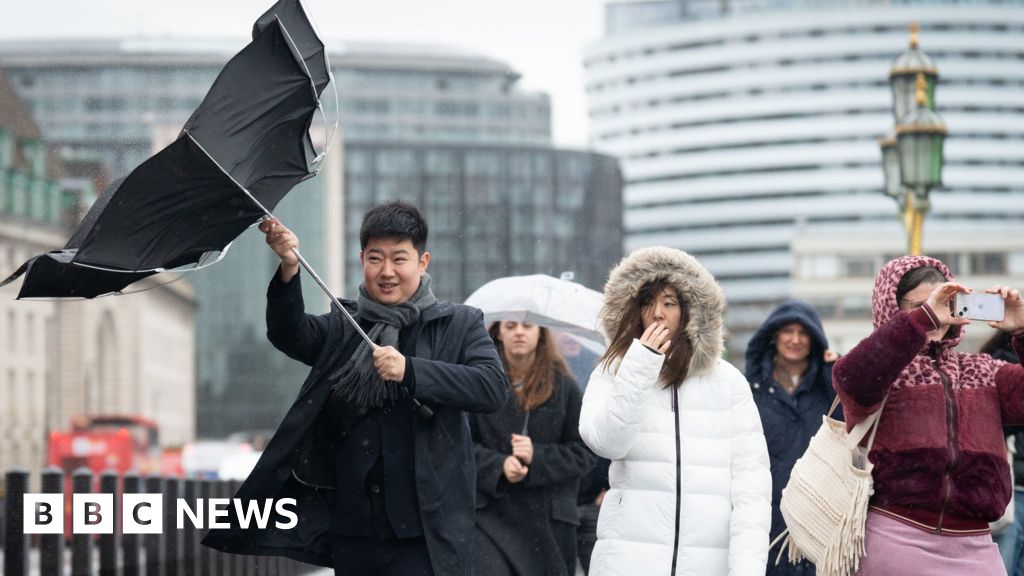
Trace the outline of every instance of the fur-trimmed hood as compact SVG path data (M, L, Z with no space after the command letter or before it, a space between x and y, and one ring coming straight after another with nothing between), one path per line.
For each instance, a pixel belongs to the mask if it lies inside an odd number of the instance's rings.
M680 250L663 247L651 247L638 249L623 259L612 271L604 289L604 304L600 317L603 329L609 338L614 335L630 301L637 298L642 287L654 281L667 280L677 291L689 314L689 319L685 330L693 348L693 353L688 374L695 376L708 372L720 357L723 349L723 319L725 307L724 293L712 275L695 258Z

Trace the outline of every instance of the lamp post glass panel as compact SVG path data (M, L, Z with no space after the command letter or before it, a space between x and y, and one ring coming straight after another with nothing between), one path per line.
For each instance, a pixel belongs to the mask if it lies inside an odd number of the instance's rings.
M908 236L908 254L920 254L924 218L930 207L928 196L931 188L941 185L944 140L947 132L944 123L934 111L938 72L928 56L918 46L917 27L911 23L910 48L896 59L890 72L890 83L892 90L895 133L880 140L885 178L885 193L899 202L903 220Z

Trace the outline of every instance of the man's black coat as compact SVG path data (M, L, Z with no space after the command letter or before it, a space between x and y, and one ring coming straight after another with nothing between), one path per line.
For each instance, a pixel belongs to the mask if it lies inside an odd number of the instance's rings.
M483 313L473 308L440 301L421 313L422 328L415 344L415 355L408 363L415 375L414 397L433 410L433 417L415 422L415 475L420 514L435 575L469 576L473 570L475 466L466 412L494 412L503 406L510 389L497 353L483 323ZM231 514L231 528L211 530L202 543L227 553L279 555L322 566L332 567L330 533L334 502L334 441L324 408L330 394L326 364L332 350L353 336L353 329L338 310L321 316L305 315L298 276L286 285L275 280L268 291L267 323L270 342L289 356L312 366L311 372L252 473L235 496L245 500L296 498L297 527L287 530L274 528L275 517L266 529L241 528Z

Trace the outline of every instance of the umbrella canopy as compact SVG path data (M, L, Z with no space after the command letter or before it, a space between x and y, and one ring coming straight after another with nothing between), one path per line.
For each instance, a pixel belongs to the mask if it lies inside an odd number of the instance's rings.
M131 283L156 272L200 264L210 253L223 253L229 243L264 216L299 182L314 175L318 158L308 132L315 114L320 108L319 96L331 78L323 47L298 0L281 0L256 21L253 41L228 62L176 140L102 193L64 249L30 259L0 286L27 274L18 297L91 297L119 291Z
M502 320L513 320L542 326L588 339L601 345L605 345L605 338L599 324L598 316L603 303L603 295L577 283L544 275L500 277L483 285L466 299L465 304L483 310L486 323Z

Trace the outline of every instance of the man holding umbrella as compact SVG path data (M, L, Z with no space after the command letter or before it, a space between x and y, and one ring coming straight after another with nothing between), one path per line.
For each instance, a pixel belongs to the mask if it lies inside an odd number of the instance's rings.
M203 543L228 552L279 555L334 568L338 575L471 575L473 562L475 466L465 412L492 412L504 405L509 387L501 363L478 310L437 300L431 290L426 222L414 206L393 201L368 211L359 232L364 279L356 302L343 302L368 340L337 310L322 316L306 315L301 295L296 235L274 219L260 224L267 242L283 262L268 289L268 339L282 352L313 367L298 396L255 469L236 496L243 499L296 498L298 525L291 530L233 528L211 531Z

